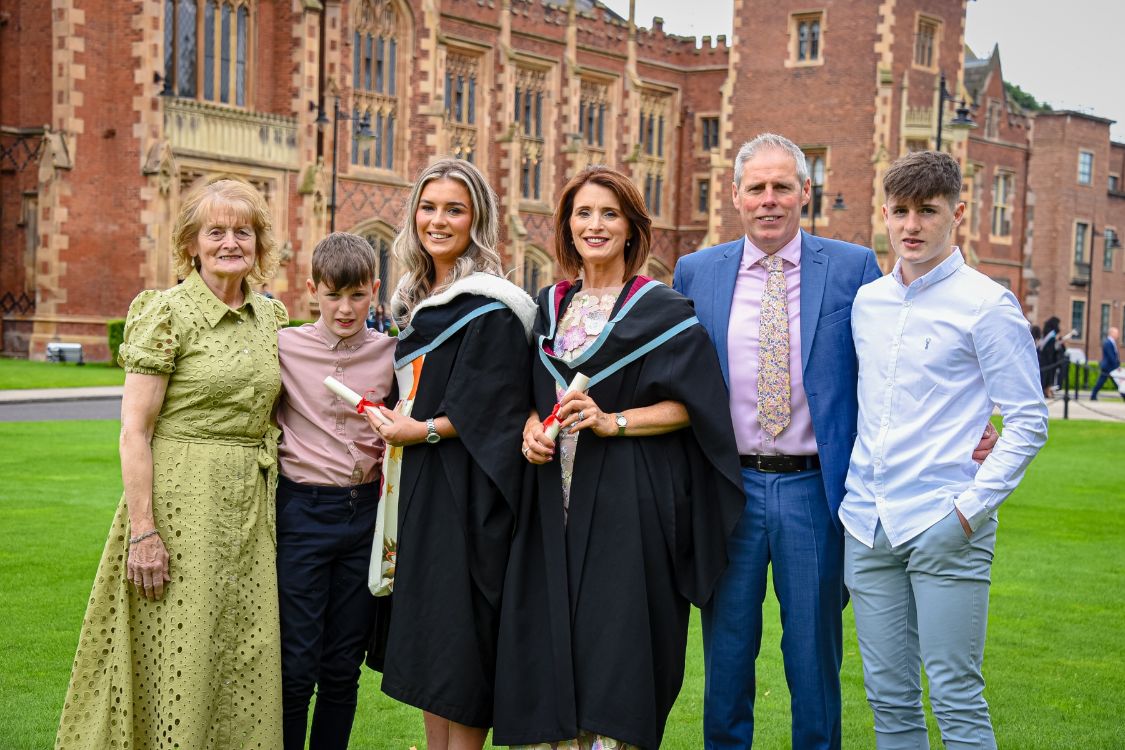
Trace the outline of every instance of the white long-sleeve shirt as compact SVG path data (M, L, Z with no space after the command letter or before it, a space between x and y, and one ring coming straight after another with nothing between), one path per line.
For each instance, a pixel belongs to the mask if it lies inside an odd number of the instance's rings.
M1008 497L1047 438L1047 420L1033 340L1016 298L1008 290L966 265L959 249L955 248L949 259L906 287L897 263L893 273L860 288L852 310L852 326L859 365L859 414L857 436L846 482L846 494L838 514L849 534L872 547L877 524L881 521L892 547L908 541L958 508L974 529ZM1003 432L990 456L979 467L971 457L996 404L1003 418Z

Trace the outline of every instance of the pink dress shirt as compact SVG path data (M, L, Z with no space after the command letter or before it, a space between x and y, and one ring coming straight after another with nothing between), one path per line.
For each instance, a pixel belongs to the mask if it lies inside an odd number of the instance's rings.
M373 390L377 400L383 400L391 389L395 339L365 327L343 340L331 332L322 320L299 327L279 331L279 354L282 390L276 411L277 422L283 433L279 445L279 468L282 475L297 483L322 486L348 486L378 481L384 444L362 415L322 385L324 378L330 375L361 395Z
M787 291L790 345L791 423L774 439L763 431L757 419L760 305L767 278L767 270L758 263L765 254L746 237L732 300L728 334L728 359L731 412L739 454L815 455L817 449L807 397L803 387L800 323L800 270L802 233L798 234L777 253L782 259Z

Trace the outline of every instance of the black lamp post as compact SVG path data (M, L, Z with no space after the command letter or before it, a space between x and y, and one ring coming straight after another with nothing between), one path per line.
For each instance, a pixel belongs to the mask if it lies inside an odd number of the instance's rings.
M816 219L820 209L820 205L823 198L823 185L819 184L814 184L811 188L810 225L810 234L815 235L816 225ZM842 192L837 192L832 207L833 211L838 211L846 209Z
M330 214L329 231L334 232L335 226L337 179L338 133L338 121L350 121L357 120L359 127L354 136L360 141L366 141L376 137L370 127L370 114L365 112L357 118L356 115L346 113L340 109L339 97L335 97L334 102L332 123L333 133L333 139L331 181ZM315 124L321 129L328 125L329 121L322 107L316 107L318 114Z
M939 102L937 123L936 146L937 151L942 151L942 137L945 101L956 102L954 95L947 90L945 73L941 72L940 79ZM951 121L951 126L968 127L976 126L970 115L970 111L964 99L958 102L955 119Z

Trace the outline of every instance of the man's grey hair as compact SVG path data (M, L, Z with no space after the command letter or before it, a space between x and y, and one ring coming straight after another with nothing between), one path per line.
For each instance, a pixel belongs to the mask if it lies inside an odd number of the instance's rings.
M787 152L794 160L798 179L802 187L809 178L808 167L805 156L801 149L790 140L780 135L772 133L762 133L742 145L735 159L734 172L734 185L740 185L743 171L746 162L753 158L760 151L770 149L777 149Z

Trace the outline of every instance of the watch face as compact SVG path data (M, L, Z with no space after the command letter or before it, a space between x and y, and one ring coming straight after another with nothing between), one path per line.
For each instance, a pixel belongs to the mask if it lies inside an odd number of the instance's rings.
M617 426L622 427L627 427L627 422L626 418L622 415L618 415L615 419Z

